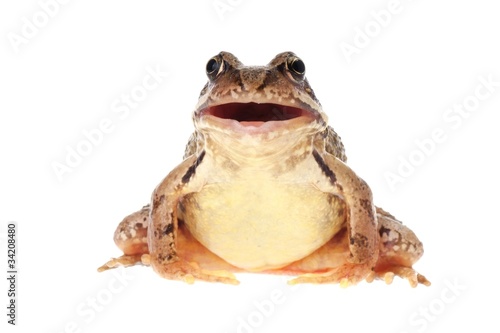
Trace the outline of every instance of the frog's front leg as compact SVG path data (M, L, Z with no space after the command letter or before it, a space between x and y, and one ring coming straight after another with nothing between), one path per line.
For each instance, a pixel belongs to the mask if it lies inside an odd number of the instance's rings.
M193 155L185 160L164 179L157 187L153 193L151 201L151 208L148 232L149 257L147 259L154 270L161 276L168 279L182 280L191 284L196 280L234 284L239 283L231 272L221 271L210 271L201 269L197 264L188 262L179 256L176 248L178 227L177 218L177 211L179 202L186 194L199 191L204 184L204 177L200 175L198 168L203 169L202 165L205 153L201 152L199 156Z
M350 255L344 264L321 273L311 273L300 276L289 282L293 284L306 282L317 283L339 283L343 287L355 284L364 279L371 273L376 263L379 251L376 213L372 200L372 193L367 184L360 178L345 164L334 156L327 153L321 154L313 150L314 160L322 174L316 180L315 184L320 190L332 193L344 199L348 208L347 221L347 236Z

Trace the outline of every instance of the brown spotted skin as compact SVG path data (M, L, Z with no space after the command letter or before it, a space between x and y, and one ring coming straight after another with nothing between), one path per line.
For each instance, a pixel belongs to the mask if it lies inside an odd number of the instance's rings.
M411 286L431 283L411 267L423 254L422 244L411 230L382 209L374 206L371 188L346 163L345 150L339 135L327 124L328 119L307 80L303 62L292 52L281 52L265 66L245 66L232 53L222 52L209 60L206 67L209 80L202 90L193 114L195 130L187 144L183 161L166 176L153 192L150 204L125 218L118 226L114 239L124 254L100 267L100 271L119 266L149 265L162 277L191 283L197 280L235 284L239 283L233 273L250 272L295 275L291 283L338 283L342 286L353 285L363 280L381 279L390 284L394 276L399 276L409 281Z

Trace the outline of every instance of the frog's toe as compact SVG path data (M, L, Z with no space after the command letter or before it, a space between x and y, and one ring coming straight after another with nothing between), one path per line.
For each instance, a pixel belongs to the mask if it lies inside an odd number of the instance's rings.
M419 283L429 287L432 283L424 276L420 274L411 267L402 266L398 266L394 265L394 266L385 267L381 269L380 268L376 268L370 279L371 280L367 279L368 282L370 282L375 278L384 280L387 284L391 284L395 275L408 281L411 287L417 287Z
M127 267L136 265L140 264L144 264L144 263L141 259L142 255L140 254L136 254L134 255L121 255L123 256L117 258L113 258L98 268L98 272L101 272L121 266Z

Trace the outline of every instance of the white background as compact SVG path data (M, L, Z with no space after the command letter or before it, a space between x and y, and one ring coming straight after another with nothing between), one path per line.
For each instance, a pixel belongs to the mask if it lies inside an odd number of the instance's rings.
M6 222L18 221L18 326L6 325L7 284L0 283L1 330L28 332L286 332L381 331L393 333L498 330L498 309L493 306L500 296L498 286L498 163L500 85L454 128L443 117L448 109L473 97L481 76L500 82L499 20L495 1L400 1L399 10L380 31L372 30L370 41L348 59L341 51L342 42L354 45L358 29L378 29L371 12L385 10L391 1L308 1L220 0L231 7L219 16L213 0L187 1L72 1L59 5L59 9L37 33L15 48L9 39L22 35L23 26L42 10L38 1L1 2L0 9L1 34L0 51L0 177L1 265L6 272ZM350 166L371 185L377 203L409 225L424 243L426 252L415 267L433 282L431 287L410 288L406 282L398 279L389 287L379 281L345 289L335 285L305 285L292 290L282 277L242 274L240 287L199 283L191 285L161 279L148 268L136 267L124 271L97 273L95 269L109 258L120 254L111 239L118 221L147 202L154 187L181 159L186 141L193 129L190 115L206 77L204 71L206 61L221 50L231 51L248 65L266 64L278 51L293 50L307 64L307 76L331 121L346 145ZM74 148L86 137L81 133L95 128L108 117L115 126L86 157L59 180L51 165L55 162L65 163L67 147ZM142 83L149 66L169 73L162 83L122 120L112 109L113 102ZM398 172L399 158L418 157L416 140L428 140L435 129L440 127L446 135L409 175L391 188L384 175ZM275 304L271 306L271 295L281 295Z

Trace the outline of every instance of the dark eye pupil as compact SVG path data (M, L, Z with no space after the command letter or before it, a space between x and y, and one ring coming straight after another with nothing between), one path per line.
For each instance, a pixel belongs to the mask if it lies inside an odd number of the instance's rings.
M218 62L213 58L209 60L206 66L206 72L210 74L216 72L218 70L219 66Z
M291 69L297 73L299 74L303 74L305 71L305 65L303 61L299 59L296 59L292 61L291 65Z

